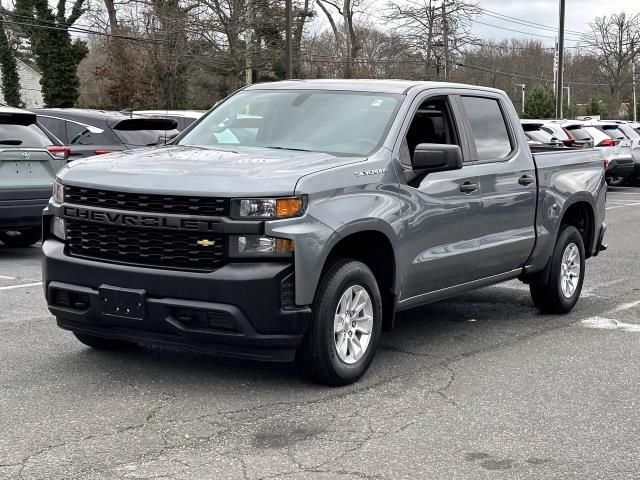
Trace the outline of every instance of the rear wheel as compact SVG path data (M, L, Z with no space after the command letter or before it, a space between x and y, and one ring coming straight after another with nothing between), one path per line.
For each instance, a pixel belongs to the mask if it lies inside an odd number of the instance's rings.
M34 227L30 228L13 231L4 231L0 232L0 240L7 246L11 248L22 248L31 246L38 242L41 238L41 231L40 227Z
M98 350L107 350L116 351L129 350L135 348L138 344L131 342L122 340L112 339L79 333L77 332L73 332L76 338L83 344Z
M370 269L362 262L351 260L341 260L335 264L323 275L314 305L312 323L298 352L298 361L309 376L318 382L330 385L345 385L357 381L367 370L373 358L381 332L382 320L382 300L375 277Z
M533 302L541 311L552 313L567 313L574 307L580 296L584 278L585 251L582 236L574 226L564 225L559 233L551 260L551 267L548 282L544 285L530 285L530 290Z

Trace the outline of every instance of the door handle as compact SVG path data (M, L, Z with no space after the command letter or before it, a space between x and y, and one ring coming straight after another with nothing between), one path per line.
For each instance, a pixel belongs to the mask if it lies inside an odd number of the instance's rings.
M534 184L534 179L532 176L528 175L524 175L519 178L518 183L523 186L527 186L532 184L533 182Z
M466 194L470 194L478 190L478 185L477 183L465 182L460 187L460 191Z

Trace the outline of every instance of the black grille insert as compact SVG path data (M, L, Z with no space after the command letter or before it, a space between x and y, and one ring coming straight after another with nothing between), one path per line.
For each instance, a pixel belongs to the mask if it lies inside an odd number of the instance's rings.
M75 220L66 220L66 232L69 255L92 258L121 263L176 269L204 271L212 271L222 266L226 258L226 246L223 236L181 231L172 231L152 229L140 229L100 224ZM206 239L210 242L201 242Z
M225 198L176 196L168 195L155 195L119 192L97 189L90 189L66 185L64 188L65 202L81 205L108 208L117 210L134 211L210 216L228 216L229 206L229 200Z

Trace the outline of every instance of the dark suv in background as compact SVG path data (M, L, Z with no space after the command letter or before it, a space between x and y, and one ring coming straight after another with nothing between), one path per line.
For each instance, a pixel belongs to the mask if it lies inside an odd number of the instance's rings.
M66 145L70 147L69 161L84 157L141 147L162 144L178 135L177 123L174 119L126 114L119 112L70 108L66 109L47 108L31 110L36 114L40 123L57 137Z

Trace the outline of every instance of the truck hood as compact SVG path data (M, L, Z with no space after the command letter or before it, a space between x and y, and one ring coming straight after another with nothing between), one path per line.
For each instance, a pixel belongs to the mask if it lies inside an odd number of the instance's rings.
M336 166L365 161L364 157L340 157L322 153L247 147L215 148L184 146L169 146L131 150L74 161L59 172L58 177L64 184L117 191L143 193L156 193L193 196L260 196L293 194L297 181L303 176Z

